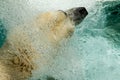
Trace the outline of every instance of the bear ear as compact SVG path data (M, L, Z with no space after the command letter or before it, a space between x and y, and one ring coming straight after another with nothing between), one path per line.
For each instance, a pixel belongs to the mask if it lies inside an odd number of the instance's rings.
M67 16L63 13L65 12L58 10L60 11L57 11L56 15L57 13L56 18L56 22L58 22L58 23L63 21L66 20Z
M62 10L57 10L60 11L63 13L64 13L65 16L68 16L66 12Z

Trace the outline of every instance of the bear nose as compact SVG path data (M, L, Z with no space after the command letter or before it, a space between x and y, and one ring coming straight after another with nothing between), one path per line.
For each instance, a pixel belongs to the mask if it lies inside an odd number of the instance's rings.
M84 15L84 18L87 14L88 16L88 13L85 7L78 7L77 9L76 7L75 14L76 15Z
M66 11L66 12L69 17L75 24L76 25L77 25L83 21L84 19L88 14L88 13L85 7L75 7L77 8L73 8Z

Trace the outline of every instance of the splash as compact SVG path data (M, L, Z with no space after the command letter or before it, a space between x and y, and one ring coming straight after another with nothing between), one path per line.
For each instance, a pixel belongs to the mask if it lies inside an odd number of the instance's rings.
M119 80L120 78L120 60L120 52L119 48L120 36L119 27L120 15L120 11L119 4L120 6L120 1L99 1L91 0L93 1L87 0L60 0L62 1L54 0L55 1L45 0L44 1L38 0L35 1L31 0L19 0L17 1L13 0L9 0L8 2L5 0L1 0L0 3L0 19L2 20L4 19L8 25L4 24L7 26L7 31L11 31L13 27L15 27L18 25L23 24L28 21L32 19L35 15L45 11L54 10L60 10L58 9L65 10L74 7L83 6L87 8L89 14L85 20L79 25L76 28L76 30L74 34L71 39L64 44L62 46L56 56L53 58L49 55L44 54L43 57L47 59L49 58L52 62L42 67L39 67L42 69L34 71L33 70L33 74L30 80ZM37 46L38 42L36 41L37 42L33 42L35 47L39 49ZM36 60L37 64L41 65L41 61L37 61ZM46 53L50 51L49 50L47 51L45 50L41 50Z

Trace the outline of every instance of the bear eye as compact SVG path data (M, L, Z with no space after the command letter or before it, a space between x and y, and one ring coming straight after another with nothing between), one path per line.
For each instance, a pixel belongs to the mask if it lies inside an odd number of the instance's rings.
M67 15L67 13L66 12L62 10L57 10L60 11L65 14L66 17Z

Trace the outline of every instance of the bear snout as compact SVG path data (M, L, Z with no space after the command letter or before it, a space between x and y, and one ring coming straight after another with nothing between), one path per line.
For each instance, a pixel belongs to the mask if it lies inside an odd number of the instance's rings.
M76 8L74 12L75 16L78 16L83 15L84 17L88 15L88 13L85 7L78 7L80 8Z
M85 7L76 7L78 8L73 8L69 10L66 11L67 15L69 16L71 20L74 20L72 21L76 24L74 25L77 25L83 21L84 19L88 14L88 12Z

